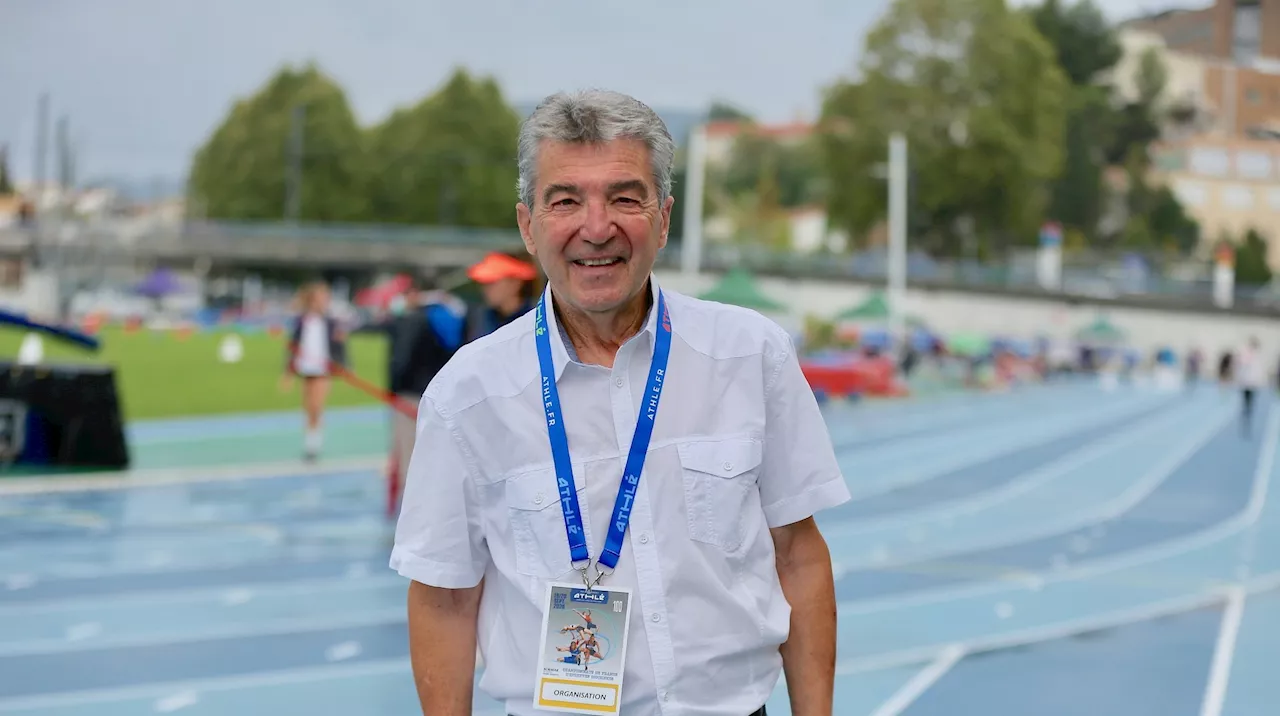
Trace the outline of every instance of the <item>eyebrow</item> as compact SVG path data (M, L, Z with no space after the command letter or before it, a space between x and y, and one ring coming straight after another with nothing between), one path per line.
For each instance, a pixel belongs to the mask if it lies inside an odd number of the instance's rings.
M630 191L640 194L642 199L648 199L648 187L643 180L632 179L611 183L607 189L610 195ZM578 186L571 184L550 184L543 190L542 198L544 203L549 203L554 195L564 193L576 196L581 195L581 190Z

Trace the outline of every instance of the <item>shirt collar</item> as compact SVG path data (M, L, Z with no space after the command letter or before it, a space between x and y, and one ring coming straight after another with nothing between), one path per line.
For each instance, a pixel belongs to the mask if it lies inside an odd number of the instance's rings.
M553 334L560 337L560 341L552 340L551 344L553 363L557 380L561 377L566 366L570 363L582 365L572 344L564 328L559 322L554 309L549 307L546 318ZM651 352L656 332L658 295L660 288L652 273L649 278L649 287L651 302L644 324L639 333L630 340L643 337L647 338ZM548 306L552 306L552 287L549 282L543 294Z

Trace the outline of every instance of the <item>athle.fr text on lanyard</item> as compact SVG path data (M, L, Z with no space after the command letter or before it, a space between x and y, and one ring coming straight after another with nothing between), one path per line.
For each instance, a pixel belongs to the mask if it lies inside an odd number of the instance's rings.
M656 305L658 317L654 350L648 380L603 549L595 564L596 572L594 580L587 575L591 564L573 471L563 413L558 393L546 315L547 307L545 294L535 308L535 334L541 377L542 396L550 444L573 567L580 572L588 591L598 585L603 577L612 574L617 565L649 446L667 369L672 333L664 297L659 290Z

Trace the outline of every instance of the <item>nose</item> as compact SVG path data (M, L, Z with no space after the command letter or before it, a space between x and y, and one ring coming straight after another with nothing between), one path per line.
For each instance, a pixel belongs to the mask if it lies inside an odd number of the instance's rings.
M615 237L616 226L608 206L608 202L602 199L594 199L587 202L585 219L579 235L591 244L603 244Z

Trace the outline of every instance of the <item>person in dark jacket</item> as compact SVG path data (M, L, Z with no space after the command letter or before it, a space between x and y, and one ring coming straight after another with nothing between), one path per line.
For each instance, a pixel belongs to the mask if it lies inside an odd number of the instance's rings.
M468 270L467 276L480 285L483 291L484 303L468 306L464 342L468 343L493 332L531 310L536 300L537 269L531 264L506 254L493 252Z
M316 282L303 287L298 296L300 314L294 322L288 344L285 374L282 379L282 389L291 390L295 375L303 378L302 394L306 423L304 442L304 459L311 461L318 457L323 444L322 417L334 367L347 367L346 336L336 319L329 314L330 294L327 284Z
M398 398L402 405L416 406L431 381L450 359L462 343L464 305L444 292L427 290L429 281L415 280L390 303L391 316L382 326L388 338L388 390ZM393 515L402 488L413 448L416 429L415 419L397 408L392 415L391 475L392 479L389 507Z

